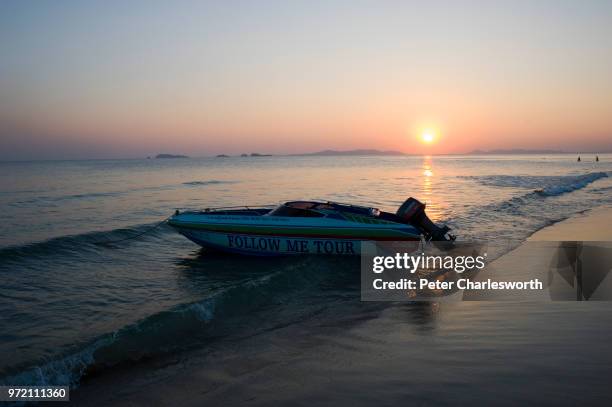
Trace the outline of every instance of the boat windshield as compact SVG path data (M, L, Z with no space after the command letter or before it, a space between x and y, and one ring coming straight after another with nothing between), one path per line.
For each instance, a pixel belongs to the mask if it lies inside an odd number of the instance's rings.
M314 209L318 209L319 203L307 202L289 202L279 206L275 209L273 211L269 212L267 216L301 217L321 217L326 216Z

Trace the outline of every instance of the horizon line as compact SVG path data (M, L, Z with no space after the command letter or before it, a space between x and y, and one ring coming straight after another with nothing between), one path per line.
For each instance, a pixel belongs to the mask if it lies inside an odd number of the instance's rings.
M540 151L524 149L509 149L505 153L503 149L495 150L474 150L470 152L456 153L407 153L400 151L388 150L364 149L357 149L353 150L323 150L307 153L283 153L279 154L257 153L250 153L246 156L242 156L238 154L231 155L222 153L218 154L206 155L189 156L176 153L158 153L163 154L177 155L181 157L163 158L157 158L153 156L121 157L81 158L35 158L15 159L5 160L0 158L0 163L54 162L73 161L106 161L115 160L119 161L138 160L175 160L213 158L255 158L278 157L329 157L346 156L344 157L369 156L389 157L398 156L416 157L437 156L462 156L527 155L553 155L612 154L612 150L579 152L557 151L553 150L547 151ZM251 154L260 154L253 156ZM360 154L362 150L365 152Z

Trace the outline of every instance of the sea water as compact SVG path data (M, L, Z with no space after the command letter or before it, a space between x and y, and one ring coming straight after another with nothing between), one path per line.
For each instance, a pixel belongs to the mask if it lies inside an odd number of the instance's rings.
M0 163L0 378L0 382L11 384L69 384L76 387L90 371L107 372L118 366L175 353L201 351L232 338L246 338L282 325L306 324L316 315L324 315L327 327L375 307L375 315L391 314L394 324L417 318L422 308L396 310L392 304L366 304L359 301L359 260L309 257L268 259L221 255L204 251L163 224L156 226L176 209L247 205L271 205L290 200L329 200L371 206L394 212L410 195L426 203L428 215L436 222L448 224L460 240L505 240L518 243L540 228L596 206L612 203L612 155L600 155L600 162L587 155L579 163L573 155L472 156L372 156L328 157L299 156L25 162ZM427 332L428 340L437 340L440 355L457 347L460 342L450 340L457 325L479 339L480 346L493 350L507 340L491 337L483 315L509 318L507 305L481 315L472 308L437 318L439 328ZM528 326L552 322L569 324L546 333L552 336L573 326L557 310L552 315L532 312ZM536 334L528 329L507 331L496 323L497 331L527 343ZM594 321L603 314L610 320L612 313L600 308L574 318ZM421 336L408 337L410 353L420 348ZM595 344L612 339L607 335L591 335ZM462 363L461 353L453 354L453 363ZM611 361L612 351L598 357ZM115 244L102 244L141 235ZM422 388L430 389L433 381Z

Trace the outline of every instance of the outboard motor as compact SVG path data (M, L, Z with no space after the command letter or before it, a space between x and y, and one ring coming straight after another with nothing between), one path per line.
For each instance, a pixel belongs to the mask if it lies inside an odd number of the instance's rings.
M451 241L455 240L455 236L447 234L451 229L447 226L440 227L436 225L429 219L425 213L425 205L414 198L410 197L401 205L396 214L403 222L412 224L420 228L425 236L426 240L441 241Z

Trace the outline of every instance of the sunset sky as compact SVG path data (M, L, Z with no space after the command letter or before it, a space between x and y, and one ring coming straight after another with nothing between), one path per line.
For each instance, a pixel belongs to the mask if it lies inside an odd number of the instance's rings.
M478 149L515 148L544 148L571 151L610 150L612 146L612 1L446 1L345 1L224 1L117 1L84 2L70 1L5 1L0 2L0 159L136 157L165 152L195 156L249 152L294 153L330 149L378 148L400 150L409 153L458 153ZM431 132L433 140L426 144L422 134Z

